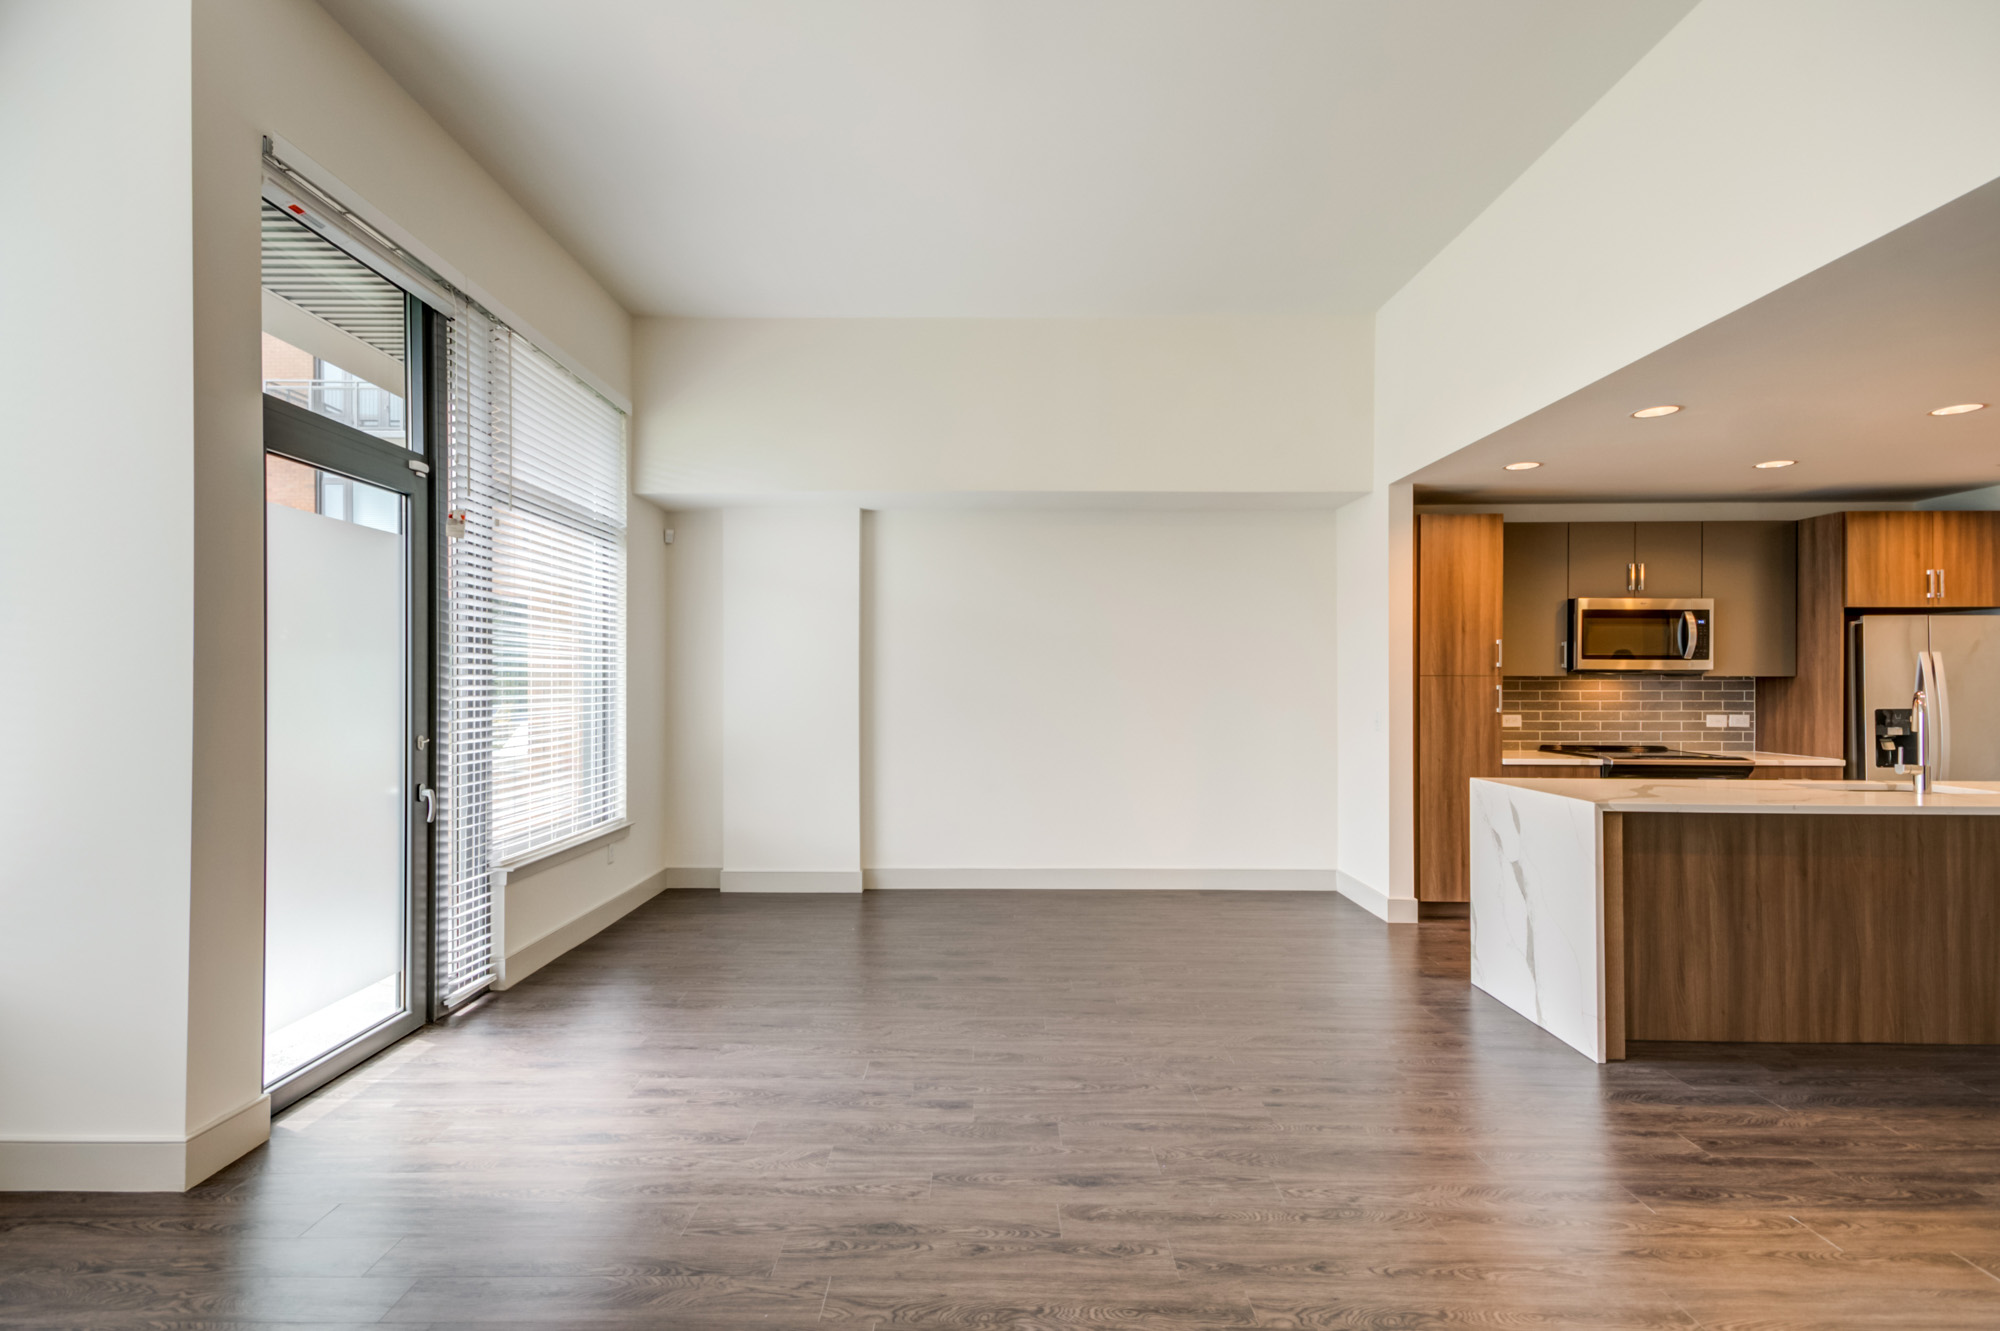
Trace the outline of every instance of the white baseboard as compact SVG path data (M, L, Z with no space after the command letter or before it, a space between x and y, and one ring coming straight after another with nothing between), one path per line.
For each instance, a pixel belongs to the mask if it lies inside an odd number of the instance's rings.
M1337 891L1336 870L1325 869L1054 868L1040 867L1016 869L982 868L883 868L866 870L866 886L872 890L935 889L1144 890Z
M509 947L492 988L499 991L511 988L545 965L584 942L669 887L712 887L714 870L669 868L660 871L580 916L519 947Z
M859 871L822 871L734 870L725 868L720 871L720 890L725 893L860 893L863 889L863 874Z
M262 1096L184 1139L124 1139L0 1141L0 1191L181 1192L195 1186L266 1141L270 1135L270 1097Z
M1418 919L1418 903L1412 898L1392 898L1343 870L1337 873L1337 890L1344 896L1388 923L1416 923Z

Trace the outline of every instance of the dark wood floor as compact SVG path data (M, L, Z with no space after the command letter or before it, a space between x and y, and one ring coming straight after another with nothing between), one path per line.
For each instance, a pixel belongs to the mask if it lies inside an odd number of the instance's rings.
M0 1325L98 1329L292 1327L728 1328L1382 1328L2000 1328L2000 1050L1637 1046L1630 1062L1598 1068L1469 988L1463 921L1389 930L1339 898L1306 894L956 892L827 897L667 895L518 988L416 1037L283 1117L270 1144L190 1195L0 1197Z

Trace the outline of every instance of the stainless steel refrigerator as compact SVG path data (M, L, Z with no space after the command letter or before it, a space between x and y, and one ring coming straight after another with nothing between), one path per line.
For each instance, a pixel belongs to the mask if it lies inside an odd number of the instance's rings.
M2000 780L2000 611L1966 611L1930 614L1870 614L1850 623L1848 673L1849 778L1879 779L1891 774L1899 752L1914 763L1912 700L1921 656L1928 673L1926 714L1933 780Z

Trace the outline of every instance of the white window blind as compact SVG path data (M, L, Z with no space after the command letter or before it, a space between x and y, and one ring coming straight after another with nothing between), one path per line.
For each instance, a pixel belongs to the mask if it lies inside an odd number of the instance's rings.
M626 814L624 734L626 418L574 376L507 327L462 304L451 324L450 526L448 579L447 666L440 760L444 766L440 980L447 1004L487 983L492 975L492 874L495 867L620 822Z

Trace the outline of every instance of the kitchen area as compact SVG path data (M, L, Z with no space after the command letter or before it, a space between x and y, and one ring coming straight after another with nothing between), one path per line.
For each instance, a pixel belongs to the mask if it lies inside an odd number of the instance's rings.
M1470 916L1472 984L1597 1062L1626 1058L1628 1041L2000 1043L2000 606L2000 511L1851 509L1796 520L1513 522L1503 513L1423 512L1417 518L1416 662L1419 898L1425 917Z

